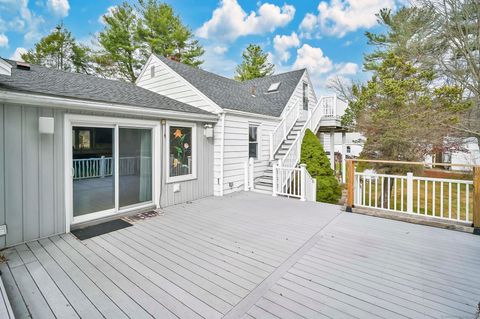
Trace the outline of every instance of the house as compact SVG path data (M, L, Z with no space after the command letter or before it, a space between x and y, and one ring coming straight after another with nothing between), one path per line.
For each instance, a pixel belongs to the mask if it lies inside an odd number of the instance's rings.
M319 130L325 110L333 107L327 98L316 98L307 70L303 69L241 83L152 54L140 75L136 85L82 74L70 73L15 61L0 59L0 149L3 155L0 161L0 248L56 234L111 218L215 195L220 196L239 190L253 190L280 194L275 185L279 185L290 195L305 199L314 189L314 182L303 168L295 168L299 162L301 140L306 129ZM278 165L288 168L279 177L275 179ZM293 186L296 193L288 193Z

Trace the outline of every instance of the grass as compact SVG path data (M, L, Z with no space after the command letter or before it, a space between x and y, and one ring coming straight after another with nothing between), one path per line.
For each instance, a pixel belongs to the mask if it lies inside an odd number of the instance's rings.
M469 210L468 222L472 220L473 194L473 185L468 185L468 204L467 201L467 185L460 183L453 183L443 182L443 197L441 190L441 182L436 182L428 181L425 189L425 181L413 180L413 212L423 215L449 218L466 221L467 203ZM390 191L390 203L385 208L392 210L407 212L407 186L406 180L402 180L396 179L396 193L395 190L395 184L393 184ZM381 197L381 179L378 180L377 189L377 200L375 204L375 181L372 180L370 189L370 181L365 178L365 206L377 208L382 208ZM449 186L451 183L451 196L449 196L450 192ZM452 199L449 203L449 197Z

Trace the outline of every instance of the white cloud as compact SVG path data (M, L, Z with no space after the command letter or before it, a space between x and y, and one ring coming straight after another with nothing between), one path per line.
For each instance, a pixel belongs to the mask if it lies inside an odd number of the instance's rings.
M104 15L105 16L109 17L112 16L113 12L117 7L118 6L111 6L109 7L108 7L106 12L99 16L101 17L98 18L98 22L104 25L106 24L104 19Z
M228 50L229 49L225 46L215 46L214 48L213 46L213 51L217 54L221 55L227 52Z
M335 67L337 71L336 70L336 74L341 75L354 75L358 73L359 69L359 68L358 64L352 62L349 62L345 63L337 64Z
M0 48L3 47L8 47L9 40L7 36L4 34L0 34Z
M333 64L331 60L323 54L323 51L319 48L305 44L297 50L297 56L296 60L293 65L293 69L307 68L310 74L325 74L333 69Z
M32 43L41 37L41 33L40 29L45 22L42 16L39 16L34 13L32 13L28 7L28 0L0 0L0 13L2 21L0 21L0 29L11 31L20 32L24 34L24 38L27 43Z
M68 0L48 0L47 3L47 7L51 13L58 17L64 17L68 16L68 14L70 7Z
M22 47L18 47L11 56L10 59L16 61L23 61L23 58L22 60L21 55L26 53L28 52L27 49L26 49Z
M214 10L211 19L205 22L200 28L196 30L196 35L203 38L208 39L214 38L220 40L232 41L241 36L263 34L269 32L273 32L276 28L285 26L293 19L295 12L294 6L285 4L281 7L268 3L264 3L259 7L257 12L246 13L236 0L222 0L219 7Z
M287 51L291 48L298 47L300 46L300 41L298 35L294 32L292 32L291 35L276 35L274 38L273 42L274 48L278 56L279 60L284 62L288 61L291 55L289 51Z
M377 24L377 19L375 15L381 8L393 8L395 4L395 0L333 0L329 3L323 1L318 4L318 16L311 13L307 13L300 26L300 30L306 37L310 37L315 30L317 30L329 35L334 35L342 38L346 33L354 31L361 28L371 28Z

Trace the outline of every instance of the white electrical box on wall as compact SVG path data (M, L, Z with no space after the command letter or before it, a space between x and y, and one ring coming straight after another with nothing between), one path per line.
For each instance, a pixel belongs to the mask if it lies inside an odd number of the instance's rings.
M175 193L180 192L180 184L176 183L177 184L173 184L173 192Z
M5 236L7 233L7 226L5 225L0 225L0 236Z
M50 117L39 117L39 132L42 134L54 134L54 118Z

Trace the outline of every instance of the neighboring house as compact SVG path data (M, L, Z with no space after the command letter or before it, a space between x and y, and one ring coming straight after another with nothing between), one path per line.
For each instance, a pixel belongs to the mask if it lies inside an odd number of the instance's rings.
M152 54L135 84L105 79L7 60L0 59L0 183L0 248L68 231L74 228L124 215L176 204L214 195L220 196L238 190L254 190L272 193L273 177L272 165L279 164L289 168L299 165L301 140L307 127L317 132L324 121L331 133L339 126L338 119L327 116L337 100L316 97L307 70L303 69L241 83ZM290 170L279 178L285 189L299 178L292 179ZM309 180L309 194L315 194L312 180L307 173L305 180Z

